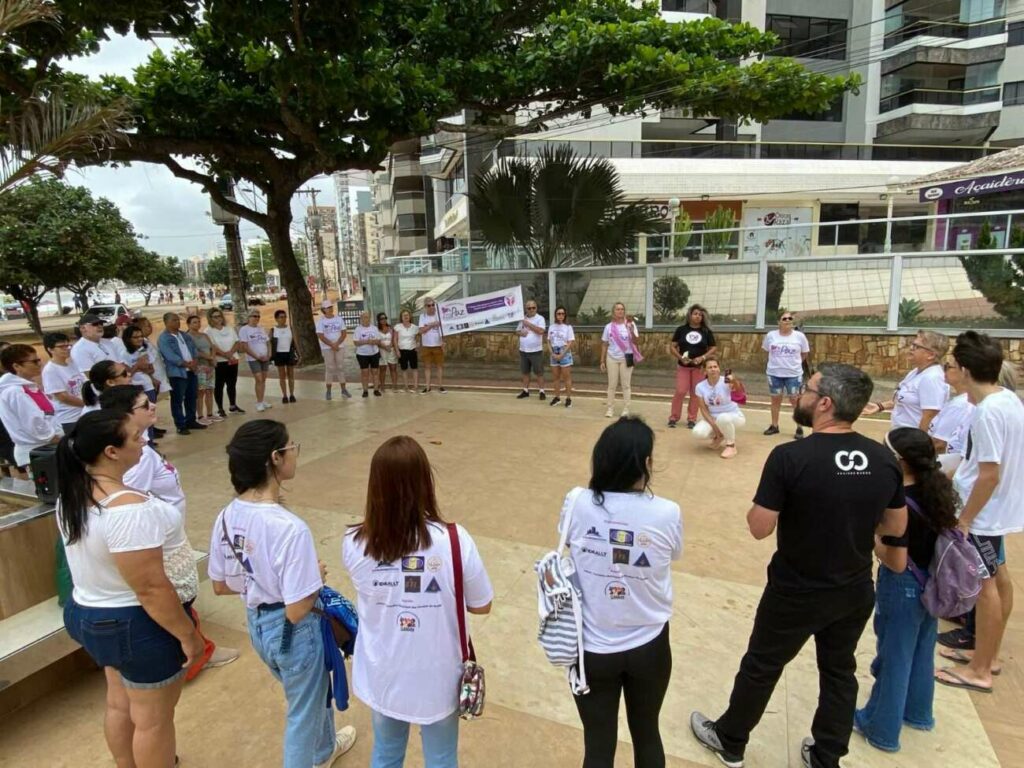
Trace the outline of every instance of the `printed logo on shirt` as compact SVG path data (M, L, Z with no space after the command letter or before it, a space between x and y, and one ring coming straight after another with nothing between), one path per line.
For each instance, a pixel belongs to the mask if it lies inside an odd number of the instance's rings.
M601 535L596 526L591 526L585 534L585 538L598 539L603 539L602 535Z
M613 556L613 564L629 564L629 550L625 549L613 548L612 552Z
M643 547L647 547L651 545L651 537L646 533L642 532L637 535L637 541L638 545Z
M379 561L373 571L395 570L396 566L392 562L388 561Z
M407 557L403 557L401 562L402 572L423 572L425 567L425 562L423 557L417 556L409 556Z
M248 557L243 556L247 552L245 535L239 534L235 534L232 541L229 544L236 554L235 561L241 555L241 563L245 572L251 575L253 572L253 568Z
M609 542L612 544L616 544L629 547L633 546L634 538L634 533L631 531L623 529L609 529Z
M703 340L703 335L698 331L691 331L686 334L685 339L689 344L700 344Z
M421 577L417 575L406 575L405 580L404 591L407 593L419 593L421 590Z
M834 459L836 465L842 474L870 474L870 472L865 472L868 466L868 459L865 453L859 450L849 451L842 450L836 453Z
M426 569L432 573L436 573L442 568L443 562L441 558L437 556L432 556L426 560Z
M608 554L606 550L600 550L589 547L585 545L581 547L581 552L597 556L603 558Z
M399 583L398 579L390 580L379 580L375 579L371 584L375 587L397 587Z
M639 556L633 565L637 567L650 567L649 561L645 553L641 552Z
M606 588L606 595L612 600L623 600L627 597L628 593L626 585L620 582L610 582Z
M431 578L430 582L424 590L424 592L429 593L438 593L442 590L436 578Z
M398 617L398 626L400 631L405 632L414 632L418 627L419 622L417 615L410 613L401 613Z

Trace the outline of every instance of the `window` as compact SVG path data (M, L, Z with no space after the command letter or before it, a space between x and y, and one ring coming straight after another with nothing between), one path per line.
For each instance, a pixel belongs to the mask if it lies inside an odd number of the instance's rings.
M1007 46L1013 46L1024 45L1024 22L1012 22L1008 24L1007 31Z
M425 214L399 214L397 217L397 228L400 232L405 233L420 231L425 231L426 227L426 218Z
M1008 82L1003 85L1003 106L1009 106L1024 105L1024 81L1018 81L1014 82Z
M839 59L846 59L846 43L847 21L843 19L831 19L799 16L768 14L766 18L766 30L774 33L780 37L780 45L771 53L782 56Z
M717 4L716 0L661 0L661 11L685 12L717 15Z
M859 219L859 203L821 203L820 208L818 245L822 246L839 245L857 245L859 241L859 227L855 225L849 225L825 226L826 222L839 222Z
M817 121L837 122L841 122L843 118L843 97L841 96L823 111L815 113L811 113L800 111L788 113L775 119L784 120Z

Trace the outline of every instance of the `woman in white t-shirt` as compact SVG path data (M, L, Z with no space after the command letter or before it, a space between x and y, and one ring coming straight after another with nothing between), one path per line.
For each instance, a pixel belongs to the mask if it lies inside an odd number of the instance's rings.
M413 321L411 312L403 309L400 314L400 321L395 327L395 334L400 368L402 372L404 390L408 393L415 393L418 388L418 357L417 348L420 329ZM409 387L408 369L411 369L413 378L412 388Z
M396 337L394 330L390 324L386 313L381 312L376 315L377 328L380 334L379 348L380 352L379 387L382 392L386 389L386 379L389 372L394 392L398 390L398 357L396 349Z
M223 397L226 388L229 401L229 411L233 413L245 413L236 403L236 390L239 360L237 353L240 347L239 338L234 328L226 325L223 313L219 308L210 308L207 312L208 326L206 332L213 343L214 356L216 360L214 378L214 397L219 416L227 417L223 405Z
M634 354L639 336L633 317L627 317L625 305L621 302L616 302L612 309L612 321L606 325L602 333L602 347L600 365L600 371L607 372L608 382L605 417L610 418L614 417L614 403L616 389L621 385L623 400L622 416L628 416L631 397L631 378L635 361Z
M767 332L761 348L768 353L766 370L770 395L771 424L762 434L767 435L779 434L780 413L783 396L788 396L791 405L795 407L801 391L803 380L803 365L810 351L808 340L802 332L795 329L795 318L793 312L783 311L779 319L779 329ZM804 435L803 428L798 425L793 436L801 439Z
M64 433L69 433L80 416L84 405L81 395L81 389L86 377L70 361L71 342L67 334L56 332L44 334L43 345L51 360L43 369L41 378L43 391L54 404L56 422L61 424Z
M730 459L736 456L736 429L745 425L745 417L737 404L732 399L732 392L741 390L742 385L733 374L722 376L720 365L717 360L711 359L704 362L705 379L697 384L696 390L700 419L694 427L693 436L699 439L711 439L709 446L712 450L721 450L720 456L725 459Z
M550 350L550 364L552 369L554 396L550 403L551 407L559 403L561 389L564 385L565 393L564 408L572 408L572 368L574 364L573 349L575 345L575 336L573 326L567 323L567 309L563 306L558 306L554 314L554 321L547 331L547 337Z
M617 725L620 698L624 695L635 766L664 766L665 756L659 729L659 714L669 683L672 665L669 630L673 599L671 562L680 558L683 544L680 506L651 492L654 433L640 418L623 418L606 428L593 448L590 488L573 491L564 506L559 531L568 523L567 539L582 593L584 667L590 692L573 696L583 725L585 748L584 765L612 766L618 740Z
M461 526L444 523L439 514L430 464L421 446L409 436L397 436L380 445L371 462L364 521L345 532L341 555L358 595L359 630L353 662L353 691L371 709L374 734L371 766L402 766L411 722L420 725L425 768L449 768L457 765L459 685L463 663L458 614L464 610L474 614L489 614L494 593L473 539ZM459 544L464 606L457 604L452 536Z
M920 330L909 346L907 354L913 368L899 384L893 398L868 404L862 411L862 415L872 415L892 409L891 428L904 427L915 427L927 432L931 423L948 399L949 392L941 362L949 348L948 336L932 331Z
M357 362L359 367L362 387L362 398L368 398L372 380L378 379L376 374L380 364L380 347L381 335L377 327L371 324L369 311L360 312L359 321L353 331L353 339ZM381 388L374 382L373 392L375 396L382 396Z
M333 710L326 701L330 683L325 661L319 619L313 612L327 573L317 556L314 539L307 524L281 504L282 484L295 478L300 445L290 440L286 426L274 420L259 419L242 424L227 446L229 473L237 496L217 515L211 534L208 573L216 595L240 594L246 609L250 637L254 649L284 689L287 702L283 765L287 768L327 768L354 744L357 732L349 725L335 732Z
M174 712L187 671L202 654L205 646L188 613L198 590L198 574L182 516L172 505L126 486L121 478L139 461L145 440L143 431L126 414L103 410L82 415L72 436L65 436L57 447L58 487L57 519L74 585L72 596L64 608L65 629L105 671L107 686L104 729L108 746L117 765L172 765L175 759Z

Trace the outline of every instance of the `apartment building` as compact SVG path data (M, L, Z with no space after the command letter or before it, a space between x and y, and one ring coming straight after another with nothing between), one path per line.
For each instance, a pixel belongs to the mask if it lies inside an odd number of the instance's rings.
M415 139L396 144L386 162L386 170L373 174L371 182L371 193L378 220L382 259L387 259L427 251L431 241L428 223L433 217L433 206L426 193L427 182L420 164L420 141Z

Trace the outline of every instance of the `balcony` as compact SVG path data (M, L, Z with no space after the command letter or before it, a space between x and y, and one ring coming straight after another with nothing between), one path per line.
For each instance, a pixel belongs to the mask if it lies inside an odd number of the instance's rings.
M916 105L968 106L1001 101L1001 86L986 87L968 90L957 90L922 88L912 88L893 95L882 98L879 107L879 113L888 112L905 106Z
M1005 19L998 19L972 24L956 22L943 22L924 19L914 19L894 31L886 33L884 40L884 48L888 49L907 41L921 36L963 40L973 39L1001 34L1005 31Z

